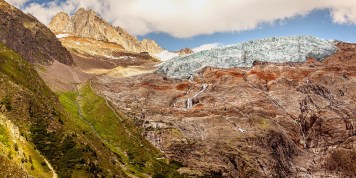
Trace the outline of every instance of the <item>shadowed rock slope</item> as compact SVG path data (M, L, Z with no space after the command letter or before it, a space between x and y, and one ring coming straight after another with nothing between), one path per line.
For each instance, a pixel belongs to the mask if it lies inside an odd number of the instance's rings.
M0 0L0 41L8 47L19 53L25 59L32 63L51 64L55 60L65 64L72 64L73 62L72 58L68 51L64 48L55 36L46 26L41 23L35 18L29 15L25 14L21 11L10 5L6 2L4 0Z

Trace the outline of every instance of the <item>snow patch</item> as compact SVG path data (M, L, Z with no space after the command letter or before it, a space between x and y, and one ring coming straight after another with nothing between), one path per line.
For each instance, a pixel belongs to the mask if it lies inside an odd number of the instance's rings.
M119 59L121 58L109 55L104 55L104 57L111 59Z
M58 39L68 37L70 35L68 34L59 34L55 36L58 38Z
M243 133L247 131L241 128L238 128L239 131Z
M220 43L210 43L208 44L204 44L198 47L192 49L194 53L206 50L209 50L223 45Z
M160 53L155 55L155 57L156 57L162 61L166 61L179 56L179 54L167 51L167 50L164 51Z
M252 67L255 61L280 63L291 62L304 62L309 56L320 61L336 52L337 48L334 43L334 41L324 40L309 36L291 36L289 37L276 37L257 40L222 47L218 47L210 50L201 51L193 54L174 58L167 61L160 65L158 72L165 74L169 77L176 78L189 78L190 76L195 74L205 67L209 66L219 68Z

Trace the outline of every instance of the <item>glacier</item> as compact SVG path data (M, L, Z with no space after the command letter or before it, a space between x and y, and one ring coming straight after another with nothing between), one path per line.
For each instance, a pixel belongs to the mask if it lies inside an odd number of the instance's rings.
M156 72L162 73L171 78L188 78L199 72L199 71L205 67L227 68L246 67L252 67L255 61L264 62L282 63L289 62L303 62L310 57L320 61L333 54L337 51L337 48L334 41L330 40L325 40L310 36L289 36L285 37L275 37L249 41L232 45L220 47L195 53L181 57L176 57L162 63Z

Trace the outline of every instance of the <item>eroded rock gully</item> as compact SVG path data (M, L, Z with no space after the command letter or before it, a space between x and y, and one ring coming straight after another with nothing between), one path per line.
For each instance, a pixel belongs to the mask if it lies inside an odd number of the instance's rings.
M264 63L257 63L251 68L241 68L225 69L205 68L191 80L170 79L159 74L148 74L127 78L113 78L104 75L96 78L92 83L93 88L100 94L108 99L118 108L136 120L137 124L144 128L144 136L158 148L164 152L166 156L182 163L181 173L194 176L215 177L319 177L327 176L332 177L355 176L356 168L355 134L356 112L356 45L352 44L340 43L336 54L320 62L310 59L303 63L286 63L282 64ZM186 109L186 100L198 92L190 109ZM202 89L203 84L209 85L203 92L199 93Z

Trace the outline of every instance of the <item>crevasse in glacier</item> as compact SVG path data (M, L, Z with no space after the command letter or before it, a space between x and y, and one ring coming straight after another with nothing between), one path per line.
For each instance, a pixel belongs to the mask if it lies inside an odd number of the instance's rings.
M158 72L166 74L168 77L177 78L187 78L197 73L203 68L208 66L220 68L251 67L252 67L254 61L282 63L287 62L302 62L311 57L321 61L325 58L335 53L337 49L334 42L335 41L325 40L310 36L290 36L288 37L276 37L250 41L233 45L226 46L204 51L199 52L182 57L177 57L167 61L160 66Z

